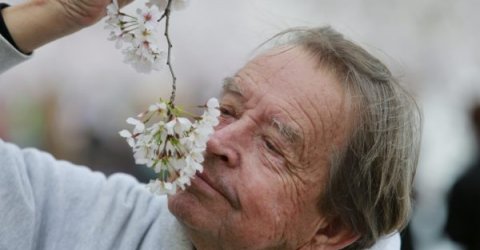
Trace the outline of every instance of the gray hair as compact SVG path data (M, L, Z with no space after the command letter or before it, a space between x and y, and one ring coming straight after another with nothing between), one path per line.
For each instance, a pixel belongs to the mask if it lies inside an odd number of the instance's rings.
M326 187L319 202L319 209L332 219L339 219L343 225L360 235L360 239L345 249L362 249L372 246L379 237L403 229L410 217L412 203L411 193L419 152L421 128L421 113L416 103L409 93L400 85L383 63L356 44L346 39L339 33L328 26L314 29L291 29L276 35L272 40L280 41L287 38L281 45L291 45L301 47L315 58L319 66L334 73L353 101L353 114L357 115L354 120L354 128L345 148L337 150L333 158Z

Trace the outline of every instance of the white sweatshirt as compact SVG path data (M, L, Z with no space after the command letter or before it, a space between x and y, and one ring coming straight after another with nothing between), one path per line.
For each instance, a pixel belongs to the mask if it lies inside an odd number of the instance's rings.
M28 59L30 57L15 49L14 46L9 43L4 37L0 35L0 74L12 67Z
M68 162L55 160L51 155L34 149L20 149L16 146L0 140L0 250L16 249L23 250L35 249L62 250L142 249L183 250L191 250L192 246L176 219L168 210L165 196L157 196L150 193L132 177L124 174L115 174L108 178L97 172L93 172L86 167L76 166Z

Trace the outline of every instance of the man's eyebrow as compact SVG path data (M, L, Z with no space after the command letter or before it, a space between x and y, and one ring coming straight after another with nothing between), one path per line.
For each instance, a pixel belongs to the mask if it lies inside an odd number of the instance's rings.
M302 137L301 133L296 129L283 122L278 119L274 118L271 119L271 124L284 139L291 144L297 144L301 142L303 138Z
M226 77L223 81L223 92L226 93L228 92L236 94L243 97L244 96L244 92L242 88L235 82L233 77Z
M292 144L296 144L301 142L303 138L298 130L294 128L277 118L271 118L271 125L287 142ZM244 96L244 92L242 88L236 83L233 77L226 77L223 82L223 89L224 93L232 93L238 95L242 97Z

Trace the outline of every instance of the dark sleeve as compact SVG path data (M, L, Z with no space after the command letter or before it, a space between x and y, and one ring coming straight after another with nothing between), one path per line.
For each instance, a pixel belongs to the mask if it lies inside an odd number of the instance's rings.
M5 8L9 7L9 5L4 3L0 3L0 35L2 36L12 45L18 50L20 51L17 45L13 39L7 27L6 26L2 13L2 10Z
M9 32L7 28L0 10L0 74L21 63L29 59L32 53L26 54L20 51L14 41ZM0 4L0 8L4 9L9 6L5 4Z

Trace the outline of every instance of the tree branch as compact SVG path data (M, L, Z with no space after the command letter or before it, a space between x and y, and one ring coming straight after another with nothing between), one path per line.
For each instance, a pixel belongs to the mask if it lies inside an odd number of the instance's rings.
M175 107L175 103L174 105L176 94L176 77L173 69L171 60L172 48L173 46L170 39L169 32L170 19L171 7L173 0L168 0L168 3L164 13L165 19L165 32L164 34L166 38L168 46L167 53L167 63L172 79L172 90L170 98L170 104L174 107ZM164 17L162 16L161 20Z

